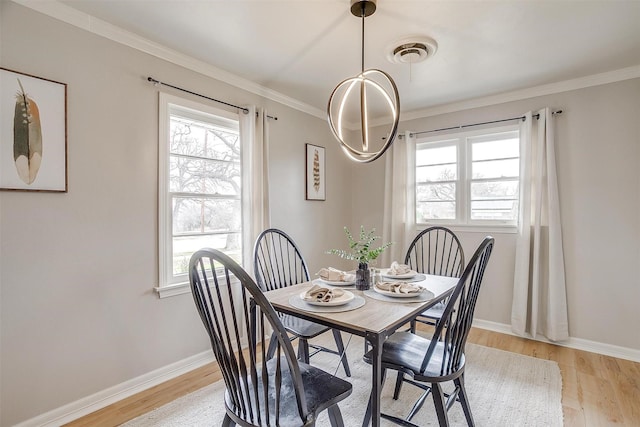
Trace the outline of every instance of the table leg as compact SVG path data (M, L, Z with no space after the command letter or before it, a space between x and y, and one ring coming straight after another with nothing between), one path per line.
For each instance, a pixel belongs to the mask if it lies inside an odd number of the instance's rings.
M367 333L365 338L372 346L371 354L372 358L372 388L371 401L370 403L372 412L371 415L371 423L372 427L379 427L381 419L380 412L381 412L380 401L380 397L382 389L382 383L381 356L384 339L380 334L374 333ZM369 424L367 423L362 425L365 427Z

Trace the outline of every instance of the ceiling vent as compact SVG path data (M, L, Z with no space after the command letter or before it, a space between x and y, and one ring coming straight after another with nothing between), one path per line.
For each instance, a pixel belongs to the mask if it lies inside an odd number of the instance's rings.
M437 50L437 43L432 39L428 37L411 37L396 42L389 47L387 56L390 62L402 64L410 63L411 64L421 62L433 56Z

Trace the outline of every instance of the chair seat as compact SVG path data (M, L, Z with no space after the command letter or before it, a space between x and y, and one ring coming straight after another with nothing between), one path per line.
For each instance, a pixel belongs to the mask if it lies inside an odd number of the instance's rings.
M329 330L331 328L310 321L286 314L280 314L280 320L287 331L295 335L304 339L308 339L313 338Z
M420 369L431 340L409 332L395 332L384 344L382 354L382 363L388 368L404 372L419 381L428 382L441 382L450 381L452 376L464 368L465 360L464 355L461 356L459 367L454 368L449 372L441 372L443 365L444 344L440 342L437 343L433 354L424 372L420 374ZM364 355L364 359L367 363L371 363L371 350Z
M300 369L310 419L315 419L317 414L349 396L353 390L351 384L320 369L298 361ZM302 424L295 403L291 401L294 397L288 394L286 390L292 390L293 386L291 377L286 360L282 356L280 363L282 377L280 394L284 397L280 403L280 421L278 425L282 427L299 427L306 424ZM233 404L228 389L225 393L225 405L241 420L251 425L275 425L275 403L273 398L270 399L269 417L270 423L266 422L264 410L264 394L262 384L262 372L259 372L255 383L259 384L258 397L262 411L260 424L255 419L251 421L249 414L240 414L240 408ZM276 395L275 386L275 377L277 357L267 362L267 373L269 384L268 393L272 396ZM253 403L251 407L256 409L254 389L250 382L249 386L250 390L249 395ZM241 384L241 388L245 389L245 384Z
M420 316L426 317L431 319L438 320L442 317L446 304L442 303L440 303L420 313Z

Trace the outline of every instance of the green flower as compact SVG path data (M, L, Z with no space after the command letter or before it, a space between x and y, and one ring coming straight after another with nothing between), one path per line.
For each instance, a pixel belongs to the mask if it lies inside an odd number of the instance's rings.
M375 235L375 228L368 232L365 231L364 226L361 226L359 240L357 242L347 227L344 227L345 233L349 242L349 249L348 251L340 249L331 249L326 253L337 255L344 259L357 261L361 264L367 264L374 260L388 247L393 243L391 242L387 243L374 249L371 248L374 242L381 237Z

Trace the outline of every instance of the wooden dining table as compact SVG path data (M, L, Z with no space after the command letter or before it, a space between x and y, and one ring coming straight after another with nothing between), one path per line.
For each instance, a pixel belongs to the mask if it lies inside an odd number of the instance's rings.
M266 292L265 295L275 309L281 312L318 323L342 331L363 337L372 347L372 426L376 427L380 426L380 398L382 389L381 360L382 348L386 339L398 329L414 318L418 314L442 301L450 295L458 282L457 278L429 275L423 275L425 279L415 283L433 293L433 298L418 302L406 302L401 299L390 301L383 301L371 296L371 291L360 291L353 288L343 287L355 295L364 298L364 306L348 311L332 312L313 311L314 307L304 308L298 308L305 305L296 302L295 306L290 302L312 287L317 281L303 283Z

